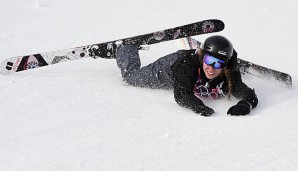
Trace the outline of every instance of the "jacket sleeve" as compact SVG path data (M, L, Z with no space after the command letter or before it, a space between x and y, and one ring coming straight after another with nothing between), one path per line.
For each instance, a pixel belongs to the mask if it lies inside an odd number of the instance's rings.
M199 105L204 105L202 101L195 96L193 91L195 83L197 79L198 74L197 73L197 69L193 62L190 62L191 59L184 56L180 58L173 64L172 69L172 73L174 81L174 96L175 100L180 106L188 108L194 111L196 111L200 110Z
M232 95L241 100L248 102L251 106L253 108L257 107L258 101L257 95L256 95L254 90L250 88L244 83L242 81L241 75L239 71L233 71L234 84L233 88Z
M248 102L251 106L251 108L255 108L256 107L258 103L258 99L256 95L254 90L250 88L242 81L241 74L237 66L237 56L238 56L236 51L234 48L232 59L228 67L230 71L231 69L231 73L233 80L233 82L232 95L241 100Z

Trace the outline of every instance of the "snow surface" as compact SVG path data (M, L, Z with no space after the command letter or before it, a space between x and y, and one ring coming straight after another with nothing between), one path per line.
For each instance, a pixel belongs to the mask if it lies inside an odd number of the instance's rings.
M141 0L135 1L99 0L0 0L0 57L1 61L14 56L69 48L132 36L207 19L215 18L223 20L226 25L225 30L217 34L224 35L232 41L241 58L291 74L294 88L289 89L272 80L265 80L245 75L242 80L255 89L259 99L259 105L248 116L234 117L226 115L228 108L236 103L236 100L204 101L217 112L211 117L199 116L188 110L180 107L175 103L172 91L131 87L122 82L115 60L95 59L88 58L9 75L0 75L0 170L145 170L271 170L295 170L298 166L298 94L296 89L298 80L297 55L296 55L298 32L298 2L294 0L283 1L279 0L246 0L242 1L222 0L199 1L165 0L157 1ZM150 46L150 50L141 52L143 66L164 55L177 50L174 41ZM207 35L194 37L199 40L204 40Z

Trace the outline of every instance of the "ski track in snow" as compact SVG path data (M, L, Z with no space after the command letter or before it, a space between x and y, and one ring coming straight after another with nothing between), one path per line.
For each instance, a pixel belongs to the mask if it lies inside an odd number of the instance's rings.
M298 117L297 68L295 64L297 60L292 53L295 48L298 27L297 12L298 3L293 0L285 2L278 0L268 2L252 1L237 2L229 0L224 2L217 0L205 2L191 1L187 3L180 1L171 1L153 2L146 0L132 2L84 0L84 2L77 0L50 0L39 1L40 7L36 7L35 1L0 0L0 57L1 61L13 56L63 49L136 35L210 18L222 19L226 25L225 31L219 33L231 39L241 58L291 74L293 78L293 89L289 89L273 80L262 79L247 75L243 76L244 82L255 89L259 98L259 106L248 115L241 117L227 116L226 112L237 100L204 101L206 105L214 109L216 113L210 117L199 116L188 110L180 107L176 104L171 90L156 90L132 87L123 83L118 69L114 60L94 59L82 59L9 75L0 75L0 170L7 170L219 170L295 170L297 166L298 152L297 123ZM145 65L164 55L177 50L173 41L150 46L150 51L141 51L142 64ZM201 41L208 35L194 37ZM200 7L213 7L198 9Z

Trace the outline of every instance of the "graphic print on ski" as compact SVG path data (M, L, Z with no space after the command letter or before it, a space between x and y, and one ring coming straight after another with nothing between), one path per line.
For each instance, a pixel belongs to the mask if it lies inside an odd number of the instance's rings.
M115 58L115 53L117 46L116 44L119 43L125 44L128 43L138 45L148 45L177 39L187 37L203 34L217 32L222 31L224 28L224 23L219 20L214 19L210 20L206 20L194 23L173 28L155 32L147 34L137 36L120 40L113 41L105 43L96 44L89 47L88 48L88 55L94 58L104 58L111 59Z
M87 57L100 58L98 57L107 58L114 58L115 43L120 41L124 42L129 42L138 43L141 45L158 43L162 42L190 36L195 36L200 34L204 34L222 31L224 28L224 24L221 20L213 19L205 20L194 23L172 28L160 31L128 38L122 39L96 44L67 49L55 51L34 54L28 55L19 56L10 58L2 62L0 66L0 74L7 74L22 71L54 64L66 61L79 59Z

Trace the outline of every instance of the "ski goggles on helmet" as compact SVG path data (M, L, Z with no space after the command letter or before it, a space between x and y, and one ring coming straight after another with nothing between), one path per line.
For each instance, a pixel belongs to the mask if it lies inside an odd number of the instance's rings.
M217 58L207 53L205 53L203 58L203 62L208 65L212 66L216 69L224 68L226 65L227 61Z

